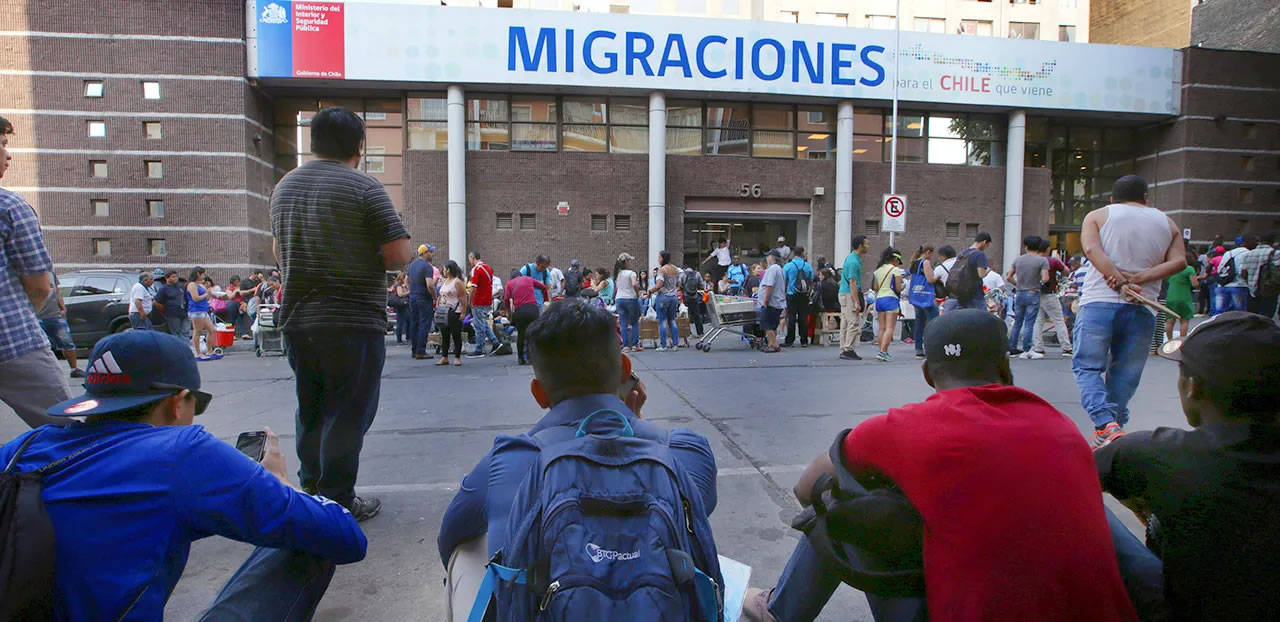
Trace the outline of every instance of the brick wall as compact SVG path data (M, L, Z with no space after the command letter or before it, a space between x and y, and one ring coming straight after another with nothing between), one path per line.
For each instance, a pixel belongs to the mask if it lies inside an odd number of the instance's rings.
M1208 0L1192 8L1191 44L1207 48L1241 50L1280 53L1280 4L1273 0Z
M1182 48L1190 44L1191 26L1191 13L1189 0L1089 0L1089 41L1093 43L1103 43L1173 48Z

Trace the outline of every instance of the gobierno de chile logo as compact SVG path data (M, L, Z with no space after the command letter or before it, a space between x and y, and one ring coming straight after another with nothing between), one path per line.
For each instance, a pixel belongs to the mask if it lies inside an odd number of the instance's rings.
M282 6L273 2L265 6L259 18L261 23L268 24L281 24L286 23L288 19L286 9Z

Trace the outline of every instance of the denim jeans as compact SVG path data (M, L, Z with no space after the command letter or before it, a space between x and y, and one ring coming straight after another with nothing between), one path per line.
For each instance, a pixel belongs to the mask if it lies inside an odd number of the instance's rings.
M623 347L635 347L638 343L639 324L641 313L639 299L619 299L615 302L619 317Z
M1170 620L1168 606L1164 595L1163 562L1140 541L1133 534L1111 510L1104 506L1105 512L1116 552L1119 570L1127 592L1141 620Z
M427 337L431 331L434 312L434 305L432 300L424 298L418 298L410 300L410 311L412 319L411 334L412 354L426 354Z
M1031 351L1035 325L1039 314L1041 297L1039 291L1029 291L1021 290L1016 293L1013 308L1015 315L1013 327L1009 337L1009 348L1024 351Z
M1217 289L1217 296L1218 300L1217 309L1217 313L1222 313L1233 310L1240 311L1248 311L1249 287L1224 286Z
M302 488L312 490L348 507L353 499L364 435L375 419L380 395L381 375L385 360L385 335L377 332L360 332L304 331L287 331L284 336L288 361L295 374L298 406L296 417L296 448L300 464L299 477Z
M129 313L128 317L131 329L136 330L151 330L153 329L148 316L146 316L134 313Z
M1127 405L1138 387L1146 361L1155 326L1155 316L1142 305L1120 303L1096 302L1081 306L1075 322L1073 340L1075 347L1072 368L1081 396L1081 403L1096 427L1100 428L1111 422L1126 426L1129 416Z
M781 622L810 622L817 618L841 581L823 569L819 558L806 537L801 536L771 595L768 610ZM925 622L927 618L925 599L907 597L887 598L870 594L865 594L874 619L878 622ZM856 558L856 553L846 547L846 554Z
M260 547L255 550L221 590L210 607L199 619L203 622L234 620L275 620L289 622L311 620L335 572L335 564L317 556L302 552Z
M667 347L667 335L671 335L671 346L678 346L679 336L678 329L675 322L679 304L678 300L675 296L667 295L658 295L654 304L657 316L659 331L659 347Z
M937 305L934 304L927 307L913 305L915 312L915 317L912 337L914 341L915 350L917 354L924 354L924 334L928 323L938 317L940 312Z
M411 318L409 309L406 305L405 307L396 308L396 316L395 335L398 344L403 342L404 338L408 338L411 343L413 336L411 329Z
M493 331L490 317L492 309L490 306L473 306L471 309L471 326L475 333L476 346L474 352L478 354L484 353L484 345L491 342L495 347L499 345L499 341L496 335Z
M1219 302L1218 293L1221 288L1217 283L1208 283L1209 311L1210 316L1215 316L1220 312L1219 307Z

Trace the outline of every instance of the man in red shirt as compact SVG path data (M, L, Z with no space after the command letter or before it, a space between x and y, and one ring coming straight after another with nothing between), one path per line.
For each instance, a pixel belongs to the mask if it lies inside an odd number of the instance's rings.
M517 328L517 352L519 365L529 364L526 354L526 329L539 317L541 306L538 302L537 294L539 290L544 298L550 299L550 293L547 284L527 276L522 276L518 270L513 270L504 290L504 302L512 324Z
M492 348L489 353L496 351L500 343L493 330L490 318L493 300L492 291L493 272L491 267L484 263L477 251L472 251L467 255L471 270L469 288L471 295L471 326L475 333L476 348L467 358L479 358L485 356L484 346L486 342L492 342Z
M868 489L896 487L924 518L923 551L926 604L906 599L887 600L867 594L876 620L915 620L950 621L1133 622L1137 617L1121 578L1092 453L1073 422L1038 396L1012 385L1004 322L981 310L955 310L930 323L925 336L924 378L937 392L924 402L909 405L863 422L846 436L841 453L846 466ZM747 592L744 619L792 622L815 619L839 582L822 568L807 539L802 539L774 590ZM826 453L812 463L796 487L797 495L806 506L812 484L822 472L836 472Z

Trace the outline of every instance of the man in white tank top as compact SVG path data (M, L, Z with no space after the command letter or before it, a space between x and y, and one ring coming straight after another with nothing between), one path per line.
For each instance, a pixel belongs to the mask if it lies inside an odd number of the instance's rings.
M1072 366L1084 407L1095 427L1093 443L1102 446L1123 435L1129 415L1127 405L1139 385L1155 326L1155 313L1132 297L1134 292L1154 301L1158 296L1162 281L1186 267L1184 243L1176 224L1159 210L1146 205L1147 185L1142 177L1130 175L1119 178L1113 187L1112 204L1087 214L1082 226L1081 244L1090 263L1081 291L1080 310L1075 321L1073 338L1076 348Z

